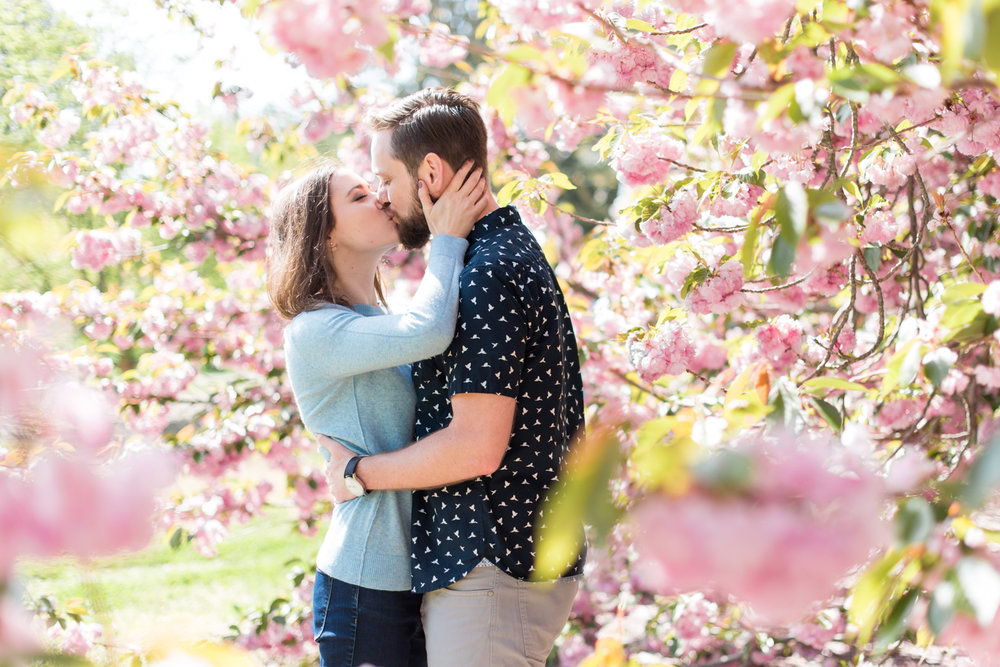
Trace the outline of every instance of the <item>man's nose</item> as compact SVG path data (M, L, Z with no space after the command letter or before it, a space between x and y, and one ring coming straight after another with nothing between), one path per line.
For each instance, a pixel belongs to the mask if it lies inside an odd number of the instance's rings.
M379 184L375 192L375 196L377 204L381 208L386 208L389 204L389 200L387 196L386 187L384 184Z

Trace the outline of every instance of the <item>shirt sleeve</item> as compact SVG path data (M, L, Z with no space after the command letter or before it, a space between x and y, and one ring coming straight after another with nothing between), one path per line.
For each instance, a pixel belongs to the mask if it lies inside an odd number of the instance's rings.
M468 242L463 238L439 234L432 242L426 271L406 313L366 316L347 308L335 306L301 314L294 319L286 331L286 353L290 365L296 363L311 374L321 374L327 377L343 377L406 364L442 353L452 340L456 322L459 279Z
M474 393L495 394L517 398L529 334L523 303L511 277L498 267L492 268L477 267L463 272L460 283L459 314L454 341L448 352L451 370L448 379L449 394Z

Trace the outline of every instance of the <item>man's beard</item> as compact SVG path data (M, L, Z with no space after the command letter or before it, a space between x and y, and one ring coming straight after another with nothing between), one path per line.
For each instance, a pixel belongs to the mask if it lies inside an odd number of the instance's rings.
M430 231L426 221L418 195L416 185L414 185L413 196L412 200L414 204L410 211L404 216L400 217L398 221L398 231L400 242L406 250L414 250L422 247L430 240Z

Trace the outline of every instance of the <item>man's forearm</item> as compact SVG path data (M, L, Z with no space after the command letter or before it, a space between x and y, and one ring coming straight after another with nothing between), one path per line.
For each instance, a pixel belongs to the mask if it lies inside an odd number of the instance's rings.
M452 399L453 416L449 425L400 450L368 456L361 460L356 469L356 474L369 490L404 490L437 488L495 472L501 464L509 443L516 406L515 400L504 395L474 394L456 394Z
M367 456L358 463L356 473L368 490L405 490L437 488L493 472L488 465L475 455L476 447L448 427L427 436L423 439L399 450Z

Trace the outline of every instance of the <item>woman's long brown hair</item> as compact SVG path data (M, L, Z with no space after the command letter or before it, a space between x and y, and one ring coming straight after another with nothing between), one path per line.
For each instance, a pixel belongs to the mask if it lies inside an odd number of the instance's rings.
M341 168L334 162L325 162L284 187L271 205L270 226L268 242L266 290L273 306L283 318L290 320L300 313L318 308L325 304L351 305L339 289L336 273L326 244L335 223L330 201L332 176ZM376 273L375 288L379 299L384 302L380 278Z

